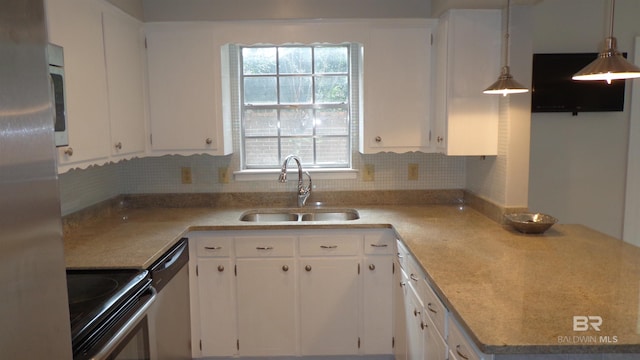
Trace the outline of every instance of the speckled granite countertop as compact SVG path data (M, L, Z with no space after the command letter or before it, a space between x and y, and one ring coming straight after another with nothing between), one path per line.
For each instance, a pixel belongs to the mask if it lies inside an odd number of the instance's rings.
M146 268L189 230L258 229L287 229L300 226L316 228L342 227L351 228L393 227L420 262L447 306L466 329L482 352L498 354L551 353L640 353L640 249L579 225L556 225L544 235L523 235L494 222L471 208L448 205L426 206L401 206L357 207L361 216L360 220L331 223L249 223L238 221L243 209L179 208L129 209L106 218L96 219L69 231L65 236L65 255L68 268ZM601 316L603 321L599 333L593 330L578 332L573 330L573 316Z

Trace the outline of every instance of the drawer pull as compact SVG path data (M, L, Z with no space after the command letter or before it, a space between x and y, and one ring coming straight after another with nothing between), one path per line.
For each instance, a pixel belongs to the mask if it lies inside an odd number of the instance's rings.
M469 356L461 352L461 345L456 345L456 353L464 360L469 360Z
M216 246L212 247L208 246L203 247L207 250L217 251L218 250L222 249L222 247L220 246Z
M371 271L375 270L375 264L371 264L370 263L369 268Z
M417 317L421 312L414 308L414 312L413 312L415 317Z
M337 245L321 245L320 248L325 249L334 249L338 247Z
M388 246L387 244L370 244L371 247L382 248L384 248Z
M419 279L415 274L410 274L410 276L411 280L412 280L417 282Z
M436 314L439 312L437 310L433 308L432 303L428 303L427 306L428 310Z
M310 265L306 265L305 268L306 271L309 272L313 269L312 268Z
M400 286L402 287L406 286L406 282L400 282Z
M289 269L288 265L283 265L282 268L283 271L286 272L289 270Z
M272 246L268 246L264 247L263 246L259 246L255 248L258 250L273 250L273 247Z
M424 322L422 320L420 326L423 331L426 326Z

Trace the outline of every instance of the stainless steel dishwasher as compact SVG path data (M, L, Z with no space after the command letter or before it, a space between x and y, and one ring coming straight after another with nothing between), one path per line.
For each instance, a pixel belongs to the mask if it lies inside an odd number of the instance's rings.
M151 335L155 340L156 348L151 350L151 359L162 360L168 360L191 359L190 303L189 292L189 277L187 264L189 260L188 242L186 238L183 238L150 267L149 271L152 279L152 286L157 292L156 300L149 311L149 322Z

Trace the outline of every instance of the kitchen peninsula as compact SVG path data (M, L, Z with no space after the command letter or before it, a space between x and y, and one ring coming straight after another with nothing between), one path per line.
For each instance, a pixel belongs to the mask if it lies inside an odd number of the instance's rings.
M556 225L543 235L523 235L495 222L468 206L460 205L369 205L348 207L358 209L361 219L335 222L242 222L238 219L247 208L218 208L202 207L172 208L160 207L113 209L110 214L66 228L65 251L67 268L146 268L187 232L225 230L346 229L386 228L394 230L423 268L430 284L456 320L460 323L479 350L486 354L494 354L494 359L518 359L525 354L572 354L569 359L577 359L583 354L605 354L620 353L621 359L630 359L640 352L640 336L638 332L640 281L640 249L580 225ZM598 316L602 321L599 328L583 331L575 326L574 316Z

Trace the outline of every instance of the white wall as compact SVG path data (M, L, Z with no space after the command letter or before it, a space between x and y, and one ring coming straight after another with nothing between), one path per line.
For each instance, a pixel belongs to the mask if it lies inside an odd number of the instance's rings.
M516 94L500 98L500 112L498 142L498 156L483 159L479 157L469 157L466 162L467 168L467 189L475 194L503 207L518 208L527 207L529 160L530 119L531 93ZM515 79L524 85L530 87L531 62L532 54L532 6L512 6L509 32L510 40L509 52L511 73ZM503 28L507 22L503 20Z
M573 117L570 113L544 114L533 114L531 123L531 153L529 183L529 206L531 210L544 212L555 216L563 223L580 223L621 239L623 221L630 104L630 82L627 82L625 112L583 113ZM608 27L609 2L605 0L546 0L534 7L534 52L595 52L600 50ZM614 35L618 38L619 49L633 55L633 38L640 34L640 0L617 0L616 7Z

